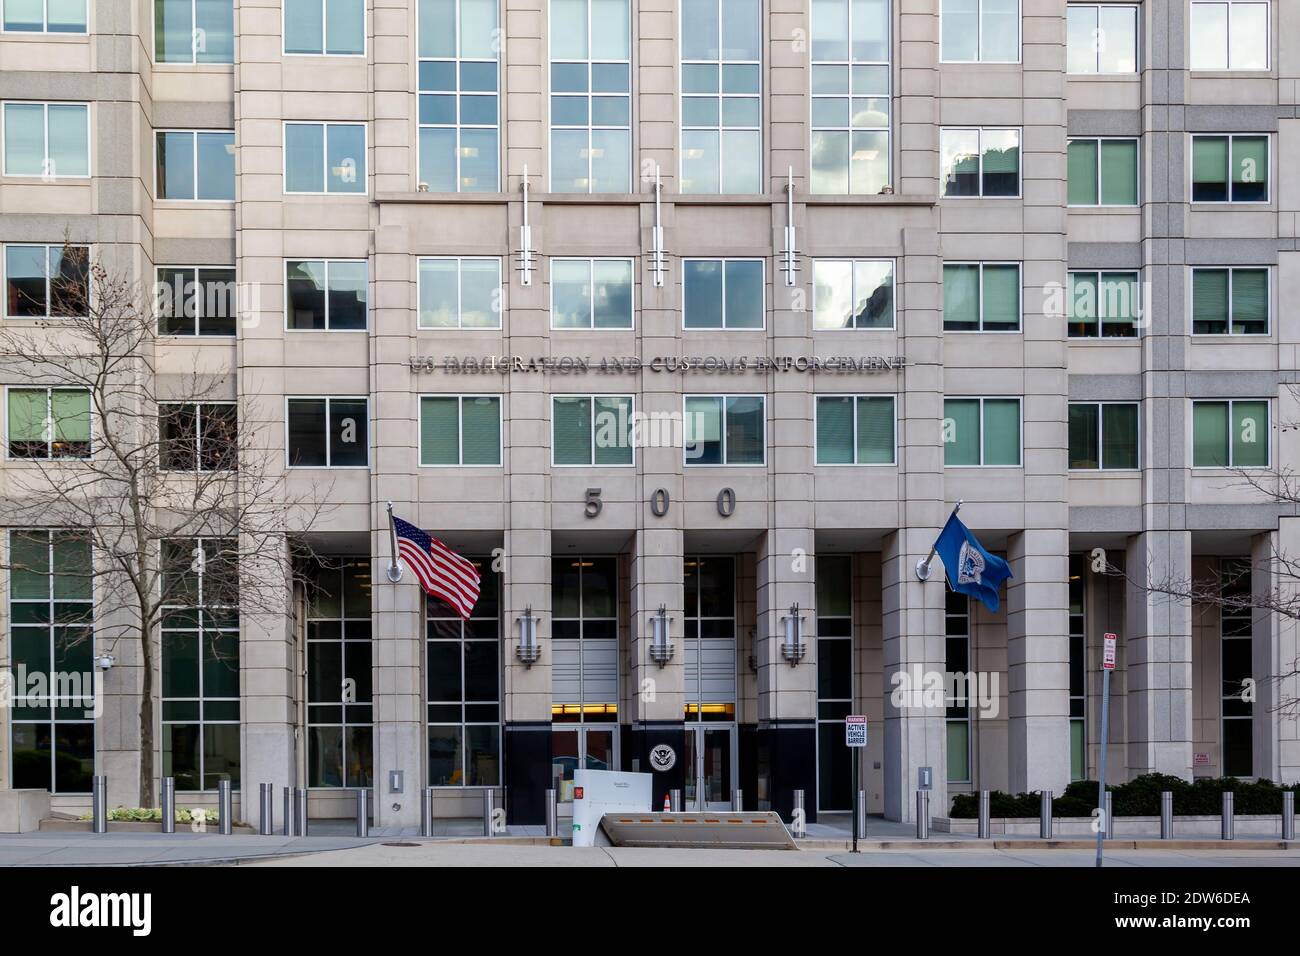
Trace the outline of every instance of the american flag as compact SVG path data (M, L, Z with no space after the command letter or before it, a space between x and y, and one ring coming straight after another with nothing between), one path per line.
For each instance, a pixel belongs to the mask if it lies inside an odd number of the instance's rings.
M393 515L398 554L417 577L427 593L446 602L464 619L468 620L480 594L480 575L472 563L423 530Z

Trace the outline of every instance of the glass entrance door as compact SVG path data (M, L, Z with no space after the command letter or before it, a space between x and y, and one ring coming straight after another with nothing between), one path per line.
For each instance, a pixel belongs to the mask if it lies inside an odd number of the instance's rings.
M730 810L735 781L736 766L735 753L735 725L688 725L686 729L685 752L685 784L683 798L683 811L707 810L718 811Z
M618 770L616 750L617 734L617 725L583 727L552 728L552 787L556 790L558 803L571 803L573 799L574 774L577 769Z

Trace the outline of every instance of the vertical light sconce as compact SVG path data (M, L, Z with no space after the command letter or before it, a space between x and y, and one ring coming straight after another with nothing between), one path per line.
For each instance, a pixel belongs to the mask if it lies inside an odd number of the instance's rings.
M652 629L652 641L649 654L652 660L662 667L672 658L674 650L670 637L669 619L666 614L666 606L661 604L655 616L651 619Z
M784 638L781 650L783 658L794 666L806 655L806 645L802 639L802 615L800 615L798 603L793 603L790 608L789 614L782 619L784 623Z
M531 605L527 605L524 616L518 618L520 629L520 637L516 652L517 658L528 668L540 658L540 644L536 632L538 619L532 615Z

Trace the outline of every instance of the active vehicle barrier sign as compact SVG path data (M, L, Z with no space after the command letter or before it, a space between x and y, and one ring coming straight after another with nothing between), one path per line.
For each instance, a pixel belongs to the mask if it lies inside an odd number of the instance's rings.
M1104 633L1104 643L1103 668L1109 670L1115 668L1117 635L1114 633Z
M865 715L848 715L845 719L846 745L851 748L855 747L859 748L867 746L867 719Z

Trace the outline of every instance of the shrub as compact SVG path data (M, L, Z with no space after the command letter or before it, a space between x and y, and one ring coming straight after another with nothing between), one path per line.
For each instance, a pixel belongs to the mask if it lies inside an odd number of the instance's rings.
M1180 816L1213 816L1221 813L1223 792L1230 791L1234 793L1234 811L1238 814L1281 814L1283 791L1300 792L1300 783L1282 787L1267 778L1248 783L1235 777L1199 778L1191 783L1175 776L1153 773L1139 776L1126 783L1106 787L1112 796L1115 817L1158 816L1160 811L1160 794L1164 791L1173 792L1173 814ZM1095 808L1098 786L1096 781L1074 781L1054 800L1053 813L1060 817L1089 817ZM990 817L1038 817L1041 796L1036 793L1013 795L994 790L990 795ZM978 794L958 794L953 796L950 817L960 819L973 819L978 817Z

